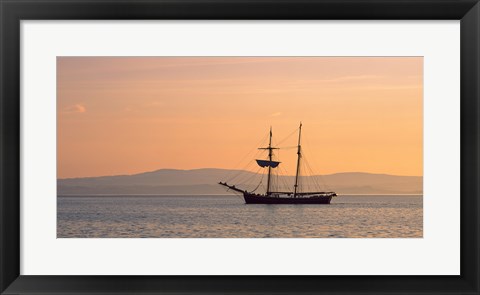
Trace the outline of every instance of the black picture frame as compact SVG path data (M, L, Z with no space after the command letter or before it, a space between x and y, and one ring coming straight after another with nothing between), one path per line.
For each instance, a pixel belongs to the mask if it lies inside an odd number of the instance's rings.
M145 294L272 294L276 293L293 294L480 294L479 253L479 142L480 46L480 6L477 0L258 0L96 0L0 0L1 31L0 36L1 47L0 148L0 205L1 211L0 244L0 294L107 294L126 293ZM309 19L372 20L461 20L461 275L457 276L26 276L20 275L20 125L20 20L74 20L205 19L253 19L276 20Z

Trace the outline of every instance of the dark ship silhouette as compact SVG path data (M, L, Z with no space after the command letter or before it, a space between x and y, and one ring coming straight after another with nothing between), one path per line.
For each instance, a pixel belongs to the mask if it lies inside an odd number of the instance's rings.
M273 160L273 151L280 148L276 147L272 147L272 130L270 127L269 143L268 147L260 148L258 149L268 150L268 160L256 160L258 166L264 168L268 167L268 172L267 185L265 194L258 194L253 191L242 190L234 185L230 185L225 182L219 182L220 185L224 186L233 191L243 194L244 199L246 204L330 204L333 197L337 196L335 192L331 191L303 192L299 192L299 182L300 166L302 157L301 140L301 133L302 125L301 122L298 131L297 160L295 183L293 187L293 191L272 191L272 170L278 167L281 162Z

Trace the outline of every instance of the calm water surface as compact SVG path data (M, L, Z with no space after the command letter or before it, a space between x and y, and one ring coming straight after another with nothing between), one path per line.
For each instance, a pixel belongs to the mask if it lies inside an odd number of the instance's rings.
M241 197L229 196L59 196L57 200L57 237L62 238L368 238L421 238L423 234L423 213L422 196L340 196L333 199L331 205L245 205Z

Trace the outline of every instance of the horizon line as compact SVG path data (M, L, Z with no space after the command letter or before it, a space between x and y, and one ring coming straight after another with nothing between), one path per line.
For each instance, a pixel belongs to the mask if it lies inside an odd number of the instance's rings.
M167 168L162 168L154 170L147 171L134 173L130 174L113 174L109 175L89 176L64 177L60 178L57 174L57 180L75 179L82 178L97 178L104 177L127 176L132 176L142 174L157 172L163 170L185 171L206 170L223 170L238 171L242 171L256 174L254 171L239 169L219 168L215 168L209 167L211 168L195 168L189 169ZM317 176L323 176L339 174L354 173L363 174L384 175L404 177L423 177L423 175L402 175L385 173L373 172L351 171L347 171L345 172L338 172L322 174L309 175L308 177ZM281 175L287 177L292 177L295 175Z

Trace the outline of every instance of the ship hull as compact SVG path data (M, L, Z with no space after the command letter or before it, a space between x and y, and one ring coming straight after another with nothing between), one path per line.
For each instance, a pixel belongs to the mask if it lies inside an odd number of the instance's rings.
M244 193L245 204L330 204L332 196L318 196L307 198L300 197L298 198L293 198L271 197L255 195Z

